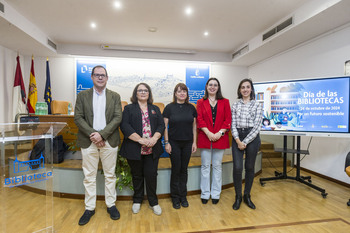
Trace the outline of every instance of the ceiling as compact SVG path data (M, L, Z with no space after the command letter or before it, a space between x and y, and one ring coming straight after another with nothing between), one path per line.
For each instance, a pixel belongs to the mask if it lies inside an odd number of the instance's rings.
M65 54L96 55L102 55L107 53L100 52L102 44L124 46L135 48L152 48L172 50L190 50L196 53L214 57L219 55L222 57L210 61L228 61L238 65L250 65L328 31L343 24L350 22L349 7L341 20L336 20L331 16L337 16L345 5L350 7L349 0L339 1L337 12L329 6L328 15L326 10L288 31L285 35L294 31L300 34L300 29L307 30L308 35L293 41L294 33L280 41L276 37L267 43L276 52L266 54L266 49L258 53L251 51L237 60L232 61L232 53L288 16L293 15L297 10L313 1L309 0L188 0L119 0L122 5L120 10L114 7L114 0L32 0L28 1L18 0L0 0L5 6L5 18L0 13L0 44L23 54L35 54L43 56L53 56ZM25 25L6 15L6 6L14 9L9 14L17 13L23 16L33 28L30 32L25 30ZM38 39L42 34L46 36L57 45L57 52ZM194 10L190 16L184 13L185 9L190 6ZM119 56L138 56L134 51L134 54L119 53ZM81 53L72 49L83 45ZM317 22L322 19L326 22L326 26ZM157 57L172 57L165 53ZM156 32L149 32L150 27L156 28ZM96 23L96 28L89 27L92 22ZM206 30L210 34L207 36L202 35ZM201 60L200 56L194 56L196 60ZM261 49L264 45L258 47L253 50ZM272 45L276 40L276 48ZM116 52L110 56L118 56ZM202 60L211 60L204 57ZM330 20L338 22L329 23ZM312 27L312 33L308 32Z

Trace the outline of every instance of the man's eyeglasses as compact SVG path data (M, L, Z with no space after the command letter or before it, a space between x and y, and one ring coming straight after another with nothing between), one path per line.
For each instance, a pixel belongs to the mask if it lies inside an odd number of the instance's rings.
M103 78L108 77L104 74L99 74L95 73L92 75L96 78L100 78L99 77Z
M146 93L150 92L146 89L140 89L136 91L139 93Z

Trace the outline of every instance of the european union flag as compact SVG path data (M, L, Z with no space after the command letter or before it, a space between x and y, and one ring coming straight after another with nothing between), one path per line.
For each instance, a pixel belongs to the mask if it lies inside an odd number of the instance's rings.
M47 58L46 67L46 82L44 96L45 102L47 103L48 107L48 114L51 114L51 105L52 99L51 90L50 77L49 62Z

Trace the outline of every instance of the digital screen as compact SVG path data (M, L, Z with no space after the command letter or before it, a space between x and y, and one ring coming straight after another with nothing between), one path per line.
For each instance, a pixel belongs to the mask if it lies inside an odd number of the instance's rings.
M350 77L337 77L317 79L312 79L285 81L258 83L254 83L254 87L257 101L263 105L264 113L261 130L270 131L291 131L314 132L339 133L349 133L349 83Z

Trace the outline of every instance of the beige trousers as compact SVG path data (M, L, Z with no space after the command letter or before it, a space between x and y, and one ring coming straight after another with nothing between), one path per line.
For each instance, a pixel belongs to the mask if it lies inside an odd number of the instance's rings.
M99 148L93 143L87 148L81 148L82 156L82 166L85 178L83 182L85 189L85 209L90 210L94 210L96 206L96 178L98 167L99 159L101 159L105 180L105 202L108 208L115 205L116 197L116 178L115 171L117 156L118 147L114 148L110 146L106 140L106 146Z

